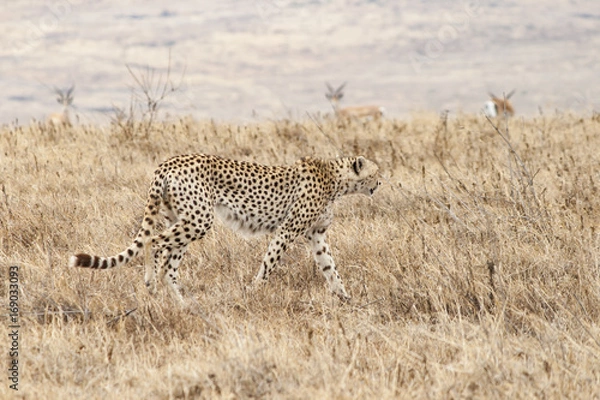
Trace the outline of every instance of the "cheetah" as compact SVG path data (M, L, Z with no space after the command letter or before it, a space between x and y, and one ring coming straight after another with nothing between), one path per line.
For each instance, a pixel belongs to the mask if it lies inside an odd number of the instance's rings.
M196 154L175 156L158 165L148 192L141 228L130 246L115 256L101 257L84 254L72 255L68 266L98 269L107 269L125 265L144 250L145 262L145 283L151 293L156 293L156 279L161 280L180 303L184 304L178 281L178 268L189 244L204 237L210 229L216 216L227 226L247 236L266 234L273 235L257 275L254 279L255 284L266 281L287 248L298 236L304 236L311 245L314 260L333 293L346 302L349 298L339 274L326 241L326 231L332 222L332 207L335 200L344 195L359 194L371 196L380 185L378 165L362 156L337 158L328 160L306 157L289 166L269 166L234 160L212 155ZM158 234L154 233L160 222L156 219L159 213L164 216L167 227Z

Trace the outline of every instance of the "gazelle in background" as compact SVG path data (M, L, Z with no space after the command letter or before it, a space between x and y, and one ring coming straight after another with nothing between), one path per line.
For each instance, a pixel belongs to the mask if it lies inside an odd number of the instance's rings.
M57 102L63 106L62 112L58 113L54 113L50 115L47 119L48 123L56 127L70 127L71 125L68 109L73 103L73 91L75 86L73 84L68 90L64 91L55 87L54 91L57 95Z
M325 95L330 102L335 112L336 116L344 118L348 118L352 117L356 118L369 117L377 119L383 116L385 109L382 107L372 105L362 106L357 106L341 108L339 107L339 103L343 96L343 90L347 82L345 82L335 90L329 83L325 83L329 91Z
M489 93L491 99L486 102L484 106L484 112L488 117L493 118L499 116L505 116L505 115L509 117L514 115L514 109L512 105L509 101L510 97L514 94L515 90L514 89L503 98L498 98L493 93Z

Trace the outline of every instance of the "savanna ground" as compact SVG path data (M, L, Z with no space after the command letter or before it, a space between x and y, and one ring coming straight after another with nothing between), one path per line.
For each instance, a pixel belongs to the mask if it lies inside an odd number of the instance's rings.
M19 392L10 390L5 367L0 388L0 397L40 398L408 398L600 398L600 240L597 229L600 218L599 176L600 116L555 115L497 121L499 132L482 116L415 115L408 119L364 122L320 120L264 122L245 126L183 119L167 123L80 126L58 130L38 124L0 129L0 262L4 284L0 286L4 367L9 361L9 265L19 266ZM270 164L288 164L305 155L325 157L362 154L378 163L386 180L374 197L347 197L338 203L328 240L352 301L346 305L330 294L302 239L293 245L264 289L247 291L266 249L268 237L246 240L217 224L203 241L193 244L182 264L181 280L190 307L181 310L163 285L156 296L149 296L143 283L143 268L139 258L123 269L100 271L67 268L68 256L81 251L101 255L114 255L129 245L138 228L151 174L158 163L175 154L201 152Z

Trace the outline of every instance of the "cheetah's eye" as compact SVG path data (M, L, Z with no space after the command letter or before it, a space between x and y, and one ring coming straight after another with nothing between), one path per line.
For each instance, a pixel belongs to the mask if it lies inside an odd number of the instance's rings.
M353 168L356 174L359 175L364 166L364 159L363 157L359 157L354 161L353 166Z

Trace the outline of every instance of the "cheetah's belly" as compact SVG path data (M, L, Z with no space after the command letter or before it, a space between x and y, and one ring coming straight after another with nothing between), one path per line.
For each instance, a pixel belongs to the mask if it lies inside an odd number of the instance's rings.
M242 214L225 205L217 204L214 209L217 217L221 220L224 225L246 237L252 237L273 232L276 228L277 224L264 222L256 218L251 218L246 214Z

